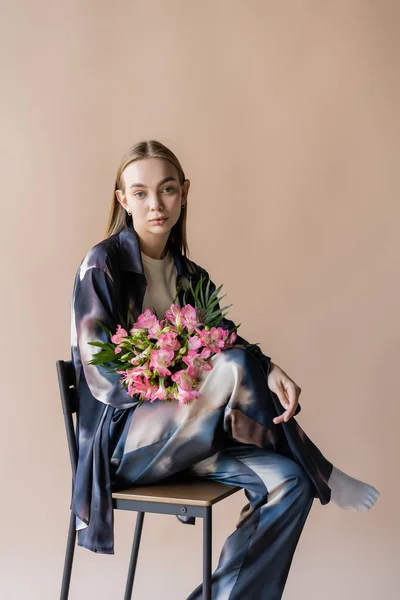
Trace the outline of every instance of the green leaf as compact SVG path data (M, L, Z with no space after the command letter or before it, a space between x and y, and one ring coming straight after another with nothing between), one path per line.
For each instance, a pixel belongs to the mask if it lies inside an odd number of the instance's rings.
M221 301L227 294L224 294L224 295L208 302L207 308L214 308L215 306L219 306Z
M105 349L107 349L111 346L107 343L99 342L87 342L88 344L93 346L98 347Z
M206 289L206 298L208 303L210 292L209 294L210 283L211 285L211 280L212 279L208 278Z
M203 282L201 277L201 282L200 295L202 306L205 307L204 291L203 286Z
M98 324L101 328L108 336L110 339L112 335L113 335L106 325L103 324L100 320L96 319L95 319Z
M223 284L222 284L217 288L216 288L212 294L211 293L210 299L214 300L218 295L223 286Z
M227 305L221 308L220 309L221 313L225 313L223 312L226 311L225 314L227 314L228 310L232 305L232 304L228 305Z
M200 278L196 286L194 291L194 295L195 301L199 302L198 301L198 297L201 284L201 278Z
M219 309L217 310L212 312L206 317L213 319L217 317L222 319L223 317L224 319L224 315Z
M104 355L104 353L105 352L101 351L97 353L94 353L92 356L92 357L98 360L101 359L103 359Z

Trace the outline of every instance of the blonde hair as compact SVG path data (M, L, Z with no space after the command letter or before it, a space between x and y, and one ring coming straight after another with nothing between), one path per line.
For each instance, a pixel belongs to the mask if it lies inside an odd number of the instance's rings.
M121 189L125 192L124 180L122 175L124 170L131 162L145 158L158 158L167 160L174 165L178 173L180 183L182 186L186 178L181 165L177 157L171 150L161 143L155 140L149 140L147 141L141 141L130 147L123 156L117 171L112 202L106 232L105 234L106 238L121 231L127 225L129 218L125 210L117 198L116 194L116 190ZM181 208L181 213L177 222L172 229L167 244L169 246L173 245L187 258L189 251L187 241L186 229L187 215L187 202L185 206Z

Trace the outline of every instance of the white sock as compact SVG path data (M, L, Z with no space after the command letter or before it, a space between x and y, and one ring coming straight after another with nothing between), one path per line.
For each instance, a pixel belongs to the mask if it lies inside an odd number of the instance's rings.
M332 472L328 481L328 485L331 490L331 500L338 506L343 509L349 509L361 511L369 510L376 502L380 494L374 487L366 483L356 479L350 476L333 466Z

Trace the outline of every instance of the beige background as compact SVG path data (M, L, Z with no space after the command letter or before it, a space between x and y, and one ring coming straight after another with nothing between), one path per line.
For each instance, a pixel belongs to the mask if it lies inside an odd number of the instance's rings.
M1 594L3 598L53 600L58 597L68 520L70 473L54 365L57 358L69 358L70 303L73 279L80 260L104 233L117 165L127 146L141 139L157 138L175 150L192 184L189 197L189 241L192 259L206 267L234 304L229 316L242 324L241 334L260 345L303 388L300 423L336 466L375 485L382 493L377 505L368 513L347 512L315 501L295 555L284 596L285 600L396 599L398 591L399 529L398 497L399 341L399 60L400 6L395 0L293 1L68 1L2 1L2 18L2 217L2 455ZM135 598L185 599L201 578L201 527L184 527L174 517L146 516ZM135 515L116 514L116 554L112 557L77 549L71 592L72 600L122 598ZM214 564L245 500L242 492L215 509Z

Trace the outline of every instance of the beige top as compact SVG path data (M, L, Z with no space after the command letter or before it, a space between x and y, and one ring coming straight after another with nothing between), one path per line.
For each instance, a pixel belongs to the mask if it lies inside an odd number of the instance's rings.
M171 305L176 294L176 285L177 273L173 257L169 250L167 254L163 259L157 259L147 256L141 250L141 254L145 276L147 281L147 285L143 303L142 313L148 308L154 310L159 320L164 318L165 312Z

